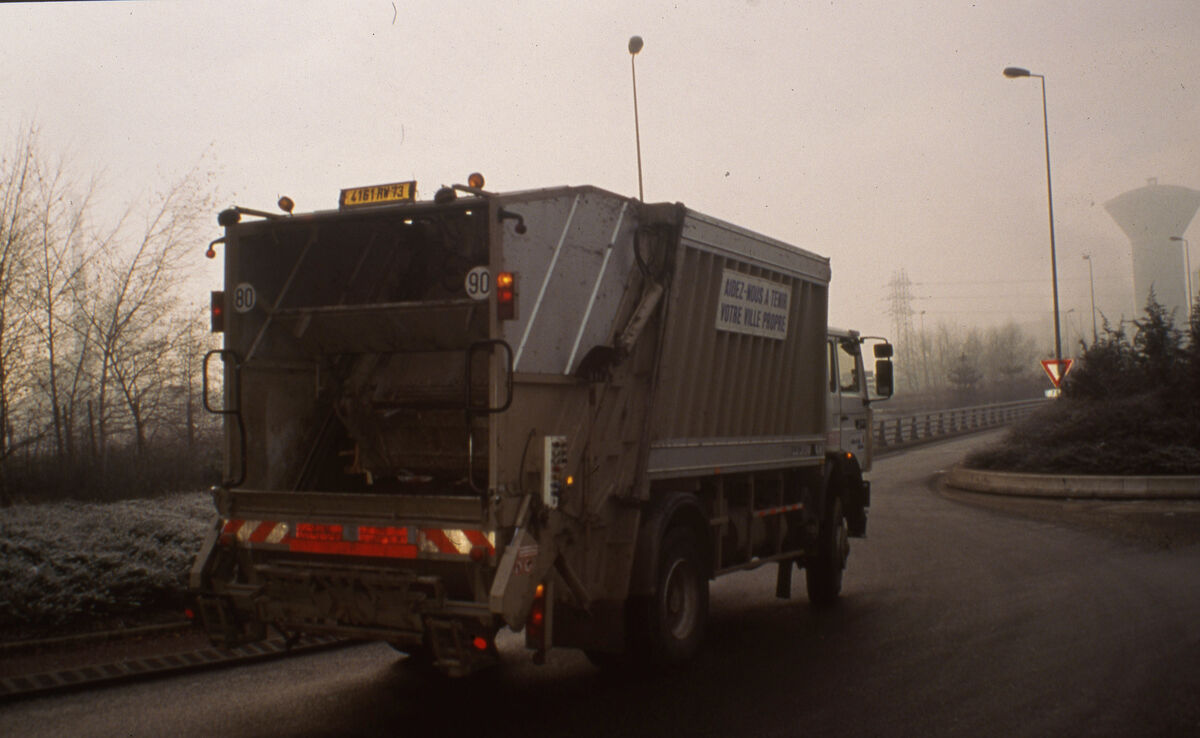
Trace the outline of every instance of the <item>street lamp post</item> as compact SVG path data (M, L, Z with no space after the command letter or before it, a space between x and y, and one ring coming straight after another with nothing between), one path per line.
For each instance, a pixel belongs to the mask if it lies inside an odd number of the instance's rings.
M640 127L638 119L637 93L636 86L636 70L635 57L643 47L643 39L639 36L634 36L629 39L628 48L631 58L631 70L635 119L635 132L637 156L639 191L639 200L644 202L644 197L640 143Z
M1098 335L1096 321L1096 312L1094 292L1094 278L1092 258L1089 253L1083 253L1082 258L1088 262L1089 272L1089 277L1091 304L1091 312L1093 328L1093 344L1098 343Z
M1052 193L1050 159L1048 133L1048 122L1044 76L1019 67L1008 67L1003 70L1004 76L1010 78L1033 77L1040 78L1043 101L1044 134L1047 178L1047 186L1052 277L1055 341L1055 358L1061 364L1062 359L1057 270Z
M1192 274L1190 264L1190 244L1188 240L1182 237L1172 236L1170 241L1182 242L1185 255L1185 270L1186 268L1185 282L1187 294L1187 314L1190 326L1192 316L1192 304L1196 297L1193 295Z

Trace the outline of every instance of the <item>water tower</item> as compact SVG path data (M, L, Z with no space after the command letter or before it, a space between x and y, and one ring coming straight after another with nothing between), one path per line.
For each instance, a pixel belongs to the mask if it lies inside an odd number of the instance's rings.
M1187 274L1183 236L1200 204L1200 192L1181 186L1159 185L1155 179L1150 179L1146 186L1125 193L1105 203L1105 207L1130 240L1132 248L1134 298L1135 313L1140 315L1152 289L1157 300L1170 315L1173 309L1176 326L1182 328L1186 322L1191 298L1187 293Z

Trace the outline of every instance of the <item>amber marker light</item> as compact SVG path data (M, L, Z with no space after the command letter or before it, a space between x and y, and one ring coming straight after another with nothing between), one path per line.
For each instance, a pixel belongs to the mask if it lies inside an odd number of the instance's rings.
M485 181L483 175L477 171L469 175L468 180L468 185L473 188L478 189L483 189Z
M499 272L496 277L497 317L501 320L510 320L515 318L515 275L510 272Z

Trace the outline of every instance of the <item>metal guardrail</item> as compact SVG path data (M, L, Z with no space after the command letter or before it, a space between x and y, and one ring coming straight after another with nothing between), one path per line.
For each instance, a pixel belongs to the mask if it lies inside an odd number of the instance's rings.
M884 417L876 417L872 431L877 450L891 450L915 444L1002 426L1028 416L1045 405L1047 399L1027 400L913 413Z

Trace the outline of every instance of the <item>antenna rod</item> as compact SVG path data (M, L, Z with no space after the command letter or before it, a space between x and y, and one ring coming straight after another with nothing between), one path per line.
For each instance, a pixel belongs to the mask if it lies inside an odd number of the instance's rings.
M631 55L631 65L633 88L633 96L635 119L635 136L637 151L637 156L639 191L639 200L644 202L644 197L640 143L640 127L638 117L637 95L636 88L636 72L635 57L643 47L643 39L639 36L632 36L627 47Z

